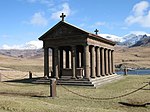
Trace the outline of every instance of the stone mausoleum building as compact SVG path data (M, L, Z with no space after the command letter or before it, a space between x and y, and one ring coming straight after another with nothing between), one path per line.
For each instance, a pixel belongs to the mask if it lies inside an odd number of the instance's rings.
M98 30L95 30L96 34L92 34L66 22L64 20L65 15L62 12L62 20L40 37L41 38L38 39L43 41L44 56L44 76L48 77L51 71L49 69L49 49L52 49L52 72L50 77L55 77L58 81L58 83L65 84L86 85L96 85L96 83L101 83L102 81L110 79L110 80L115 79L118 77L115 73L114 62L114 49L115 43L112 41L106 39L97 35Z

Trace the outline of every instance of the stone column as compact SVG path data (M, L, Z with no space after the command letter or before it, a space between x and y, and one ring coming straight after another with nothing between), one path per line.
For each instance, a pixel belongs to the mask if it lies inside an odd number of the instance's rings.
M96 55L97 59L96 66L97 77L100 77L100 49L99 46L96 50L97 56Z
M105 74L108 75L108 49L105 49L105 65L106 63L105 68Z
M71 62L72 66L72 78L76 78L76 57L77 59L76 54L76 46L72 46L72 64Z
M111 50L109 50L109 70L110 76L112 73L112 61L111 54Z
M58 78L59 78L61 67L60 63L61 63L60 57L61 57L60 49L58 49Z
M69 67L71 70L72 66L72 54L70 50L69 52Z
M85 78L88 79L90 78L90 58L89 49L89 45L85 45L84 48L84 68Z
M79 68L81 68L82 63L81 56L81 52L79 52L79 61L78 59L79 63Z
M55 75L54 68L54 56L55 58L54 53L54 49L52 47L52 72L51 76L53 79Z
M59 74L58 76L59 71L57 70L59 70L58 59L58 48L56 48L58 47L54 48L54 75L58 80L59 78Z
M91 78L95 78L95 64L96 66L95 61L96 63L95 58L96 60L95 55L95 47L93 45L92 49L92 53L91 51L92 55L91 59L92 57L92 61L91 68L92 66L91 73L92 71L91 75Z
M44 48L44 77L47 77L45 76L49 77L49 48Z
M67 51L63 50L63 68L66 68L66 52Z
M115 73L114 60L114 53L113 49L111 53L112 65L112 73L114 74Z
M101 53L99 54L101 54L100 58L101 56L101 75L104 76L105 74L105 69L104 56L104 48L101 48Z

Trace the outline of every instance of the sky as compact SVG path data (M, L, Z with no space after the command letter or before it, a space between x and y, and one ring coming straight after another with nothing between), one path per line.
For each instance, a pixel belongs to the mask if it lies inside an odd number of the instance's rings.
M60 16L62 12L66 15L65 21L94 34L94 30L97 29L99 30L98 34L109 34L116 35L120 37L132 33L150 33L150 0L0 0L0 15L1 13L0 20L0 49L7 49L14 48L12 49L22 48L26 47L30 45L34 45L37 47L42 47L42 45L38 38L61 20Z

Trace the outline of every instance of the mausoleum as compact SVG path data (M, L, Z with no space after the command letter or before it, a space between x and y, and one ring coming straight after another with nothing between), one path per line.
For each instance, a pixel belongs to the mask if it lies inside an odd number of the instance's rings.
M98 30L97 29L95 30L96 34L90 33L66 22L64 20L65 15L62 12L62 20L40 37L41 38L38 39L43 41L44 56L44 75L45 77L49 77L50 72L49 67L49 49L53 50L52 51L52 72L50 77L53 77L57 79L58 83L67 84L72 84L71 81L73 81L78 85L77 83L80 82L79 84L83 84L84 86L84 81L88 81L86 83L92 84L94 79L97 80L101 79L105 79L109 77L116 77L114 65L114 50L115 42L106 39L102 37L97 35Z

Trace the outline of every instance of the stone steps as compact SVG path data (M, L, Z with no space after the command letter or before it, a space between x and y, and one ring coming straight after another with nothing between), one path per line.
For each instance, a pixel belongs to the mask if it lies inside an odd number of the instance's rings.
M90 86L97 87L103 84L111 82L118 79L122 78L122 76L114 74L113 75L105 76L93 79L88 80L84 79L79 79L75 80L75 79L68 80L62 79L58 80L58 84L67 85L83 86Z
M117 80L123 77L123 76L115 74L111 75L105 76L94 78L89 79L91 80L85 79L72 79L65 77L62 78L57 80L57 84L60 85L66 85L81 86L88 86L97 87L102 85L103 84L109 83L113 81ZM38 80L31 82L34 84L50 84L50 79L42 78L41 78L37 79Z
M105 76L105 78L99 78L98 80L94 81L92 81L92 84L94 84L94 87L97 87L107 83L111 83L110 82L118 80L122 78L122 76L118 75L115 75L111 76Z

